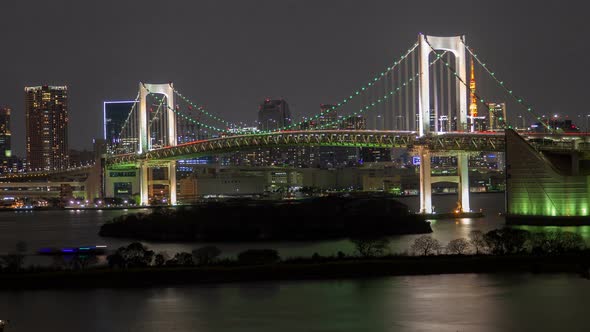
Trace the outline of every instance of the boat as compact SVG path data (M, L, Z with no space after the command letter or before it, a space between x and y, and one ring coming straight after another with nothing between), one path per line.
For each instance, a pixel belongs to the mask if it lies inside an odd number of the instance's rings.
M107 246L105 245L95 245L93 246L66 247L58 248L54 247L42 248L37 251L41 255L100 255L105 254Z

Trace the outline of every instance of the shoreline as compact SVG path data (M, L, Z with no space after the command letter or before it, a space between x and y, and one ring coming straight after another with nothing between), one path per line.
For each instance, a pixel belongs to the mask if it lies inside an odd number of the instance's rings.
M293 259L274 264L260 265L250 265L220 264L201 267L195 266L185 267L173 266L120 269L104 268L94 268L83 270L53 270L41 269L37 271L5 272L0 274L0 290L41 289L127 288L157 287L240 282L303 280L330 280L419 275L479 273L573 273L588 278L590 266L587 253L548 256L517 255L513 256L473 255L401 256L387 256L375 258L347 258L339 259L326 257Z

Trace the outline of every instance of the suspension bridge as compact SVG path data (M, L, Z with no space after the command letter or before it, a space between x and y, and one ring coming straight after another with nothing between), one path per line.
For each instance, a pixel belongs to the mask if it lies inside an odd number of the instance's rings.
M251 132L216 115L195 103L175 89L173 84L152 84L140 83L138 96L117 140L117 145L107 161L107 167L114 169L134 168L139 170L141 204L148 204L149 167L168 167L168 182L171 204L176 202L175 160L253 148L283 146L343 146L348 147L409 148L421 158L420 175L420 210L425 213L432 213L431 186L436 179L431 176L430 157L436 152L455 153L458 160L458 175L450 181L458 183L461 206L464 211L469 211L468 157L471 152L484 151L504 151L504 134L497 132L480 132L475 123L477 116L468 106L468 95L483 108L489 104L468 85L467 66L469 58L480 65L492 78L530 114L534 116L534 110L511 91L495 76L466 43L463 36L439 37L420 34L417 42L389 66L337 103L312 116L298 121L287 121L284 126ZM150 98L156 109L147 110ZM185 107L175 103L175 97L184 103Z
M534 108L505 84L466 42L464 36L441 37L419 34L417 42L392 63L342 99L317 113L297 121L286 118L283 125L268 126L260 131L226 120L179 92L172 83L158 84L140 83L137 97L119 132L110 142L104 166L107 186L114 184L121 175L137 177L142 206L149 204L149 185L157 182L169 187L169 204L176 204L176 161L184 159L250 149L290 146L364 147L379 148L407 148L420 158L420 209L422 213L432 213L431 185L439 180L431 174L430 157L439 154L457 156L458 175L443 179L457 183L462 211L470 212L468 170L468 160L471 153L493 151L505 151L505 136L503 130L516 122L517 117L545 126L548 133L564 144L580 141L587 143L587 137L558 136ZM490 111L493 100L486 100L476 87L473 76L475 66L491 83L516 105L509 115ZM154 167L167 169L166 180L153 180L149 170ZM525 137L532 138L545 135L528 132ZM538 150L544 149L544 144L536 144ZM471 78L466 74L471 64ZM482 113L495 118L494 123Z

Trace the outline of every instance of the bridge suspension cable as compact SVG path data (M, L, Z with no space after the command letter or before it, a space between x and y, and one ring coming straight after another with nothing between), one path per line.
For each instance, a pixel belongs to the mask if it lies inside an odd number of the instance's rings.
M396 87L387 92L383 95L378 97L375 101L361 108L352 114L341 118L335 121L330 122L323 125L319 126L320 129L325 129L326 127L330 127L343 122L350 118L357 116L367 111L372 109L376 106L388 100L392 100L392 96L399 95L400 90L404 90L408 91L407 87L419 77L420 73L416 73L411 77L407 78L406 82L403 82ZM430 67L431 66L443 58L438 55L434 60L429 63ZM446 50L443 55L447 53Z
M231 133L229 130L217 127L217 126L210 125L205 123L201 121L198 121L194 119L190 116L185 114L179 110L169 107L166 103L166 108L172 111L173 112L182 119L189 121L200 126L202 126L214 132L227 134ZM163 102L163 98L158 97L157 94L154 94L146 88L147 92L152 95L153 95L155 99L159 102Z
M450 67L450 64L444 60L443 61L444 63L446 68L452 72L452 73L460 83L464 85L468 88L470 88L469 87L468 83L464 81L456 71ZM489 104L481 95L476 92L474 92L474 94L477 100L485 106L488 110L489 112ZM435 49L432 46L428 40L426 38L426 42L429 47L430 47L432 51L436 53ZM442 56L438 54L437 53L437 58L442 58ZM550 130L551 130L551 128L544 125ZM537 118L539 119L538 115Z
M524 102L524 98L518 96L513 93L513 90L509 89L504 82L499 79L495 74L495 72L491 71L485 63L481 61L477 54L474 52L470 46L466 44L464 40L461 40L464 46L469 53L476 61L502 89L521 106L549 130L553 132L554 130L542 120L540 116L536 113L531 105Z
M181 94L178 90L174 89L173 88L173 92L184 101L190 105L195 109L206 116L221 123L226 126L230 128L240 128L236 124L232 123L217 116L208 111L202 106L200 106L193 102L185 96Z
M136 151L132 143L133 139L137 139L137 124L136 126L137 118L137 106L140 96L139 91L124 122L116 138L116 142L109 142L109 145L114 143L114 148L120 153L130 153Z
M409 49L397 60L391 65L371 79L365 84L345 98L337 104L323 110L319 113L298 122L292 123L288 125L270 130L262 131L262 133L296 129L305 124L306 121L312 121L317 120L328 113L333 112L352 102L354 100L360 97L367 97L367 90L375 86L377 82L381 81L382 79L387 78L387 74L391 72L395 69L400 66L401 62L407 59L412 52L418 47L418 42Z

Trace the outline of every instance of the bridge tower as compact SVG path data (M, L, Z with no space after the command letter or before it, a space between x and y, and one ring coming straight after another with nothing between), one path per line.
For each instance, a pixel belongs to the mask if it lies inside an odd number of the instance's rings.
M432 51L442 50L452 52L455 57L455 66L458 78L456 85L456 105L458 105L457 131L467 131L467 88L463 82L467 82L466 54L464 44L464 36L442 37L419 34L419 58L420 72L418 97L419 113L419 137L431 134L430 125L430 89L429 56ZM432 213L432 193L431 165L430 161L431 153L426 149L420 149L419 154L421 159L420 172L420 213ZM464 152L458 152L458 172L459 198L463 211L470 212L468 169L468 154Z
M442 37L430 36L419 34L419 55L420 73L418 99L419 109L419 126L418 130L421 137L430 133L430 72L429 56L432 51L442 50L452 52L455 57L455 66L459 79L464 82L467 82L466 65L466 55L463 41L465 36ZM459 81L457 81L456 97L456 104L458 108L457 131L467 131L467 87Z
M150 94L161 94L166 96L167 136L166 146L177 146L176 121L176 116L174 112L174 91L172 83L160 84L151 84L139 82L139 104L138 113L139 142L138 153L141 154L152 150L150 130L148 123L149 119L149 115L147 111L147 96ZM149 205L148 193L149 181L149 167L146 160L141 160L139 169L140 197L140 205ZM167 161L168 171L168 180L170 200L169 204L176 205L176 161Z

